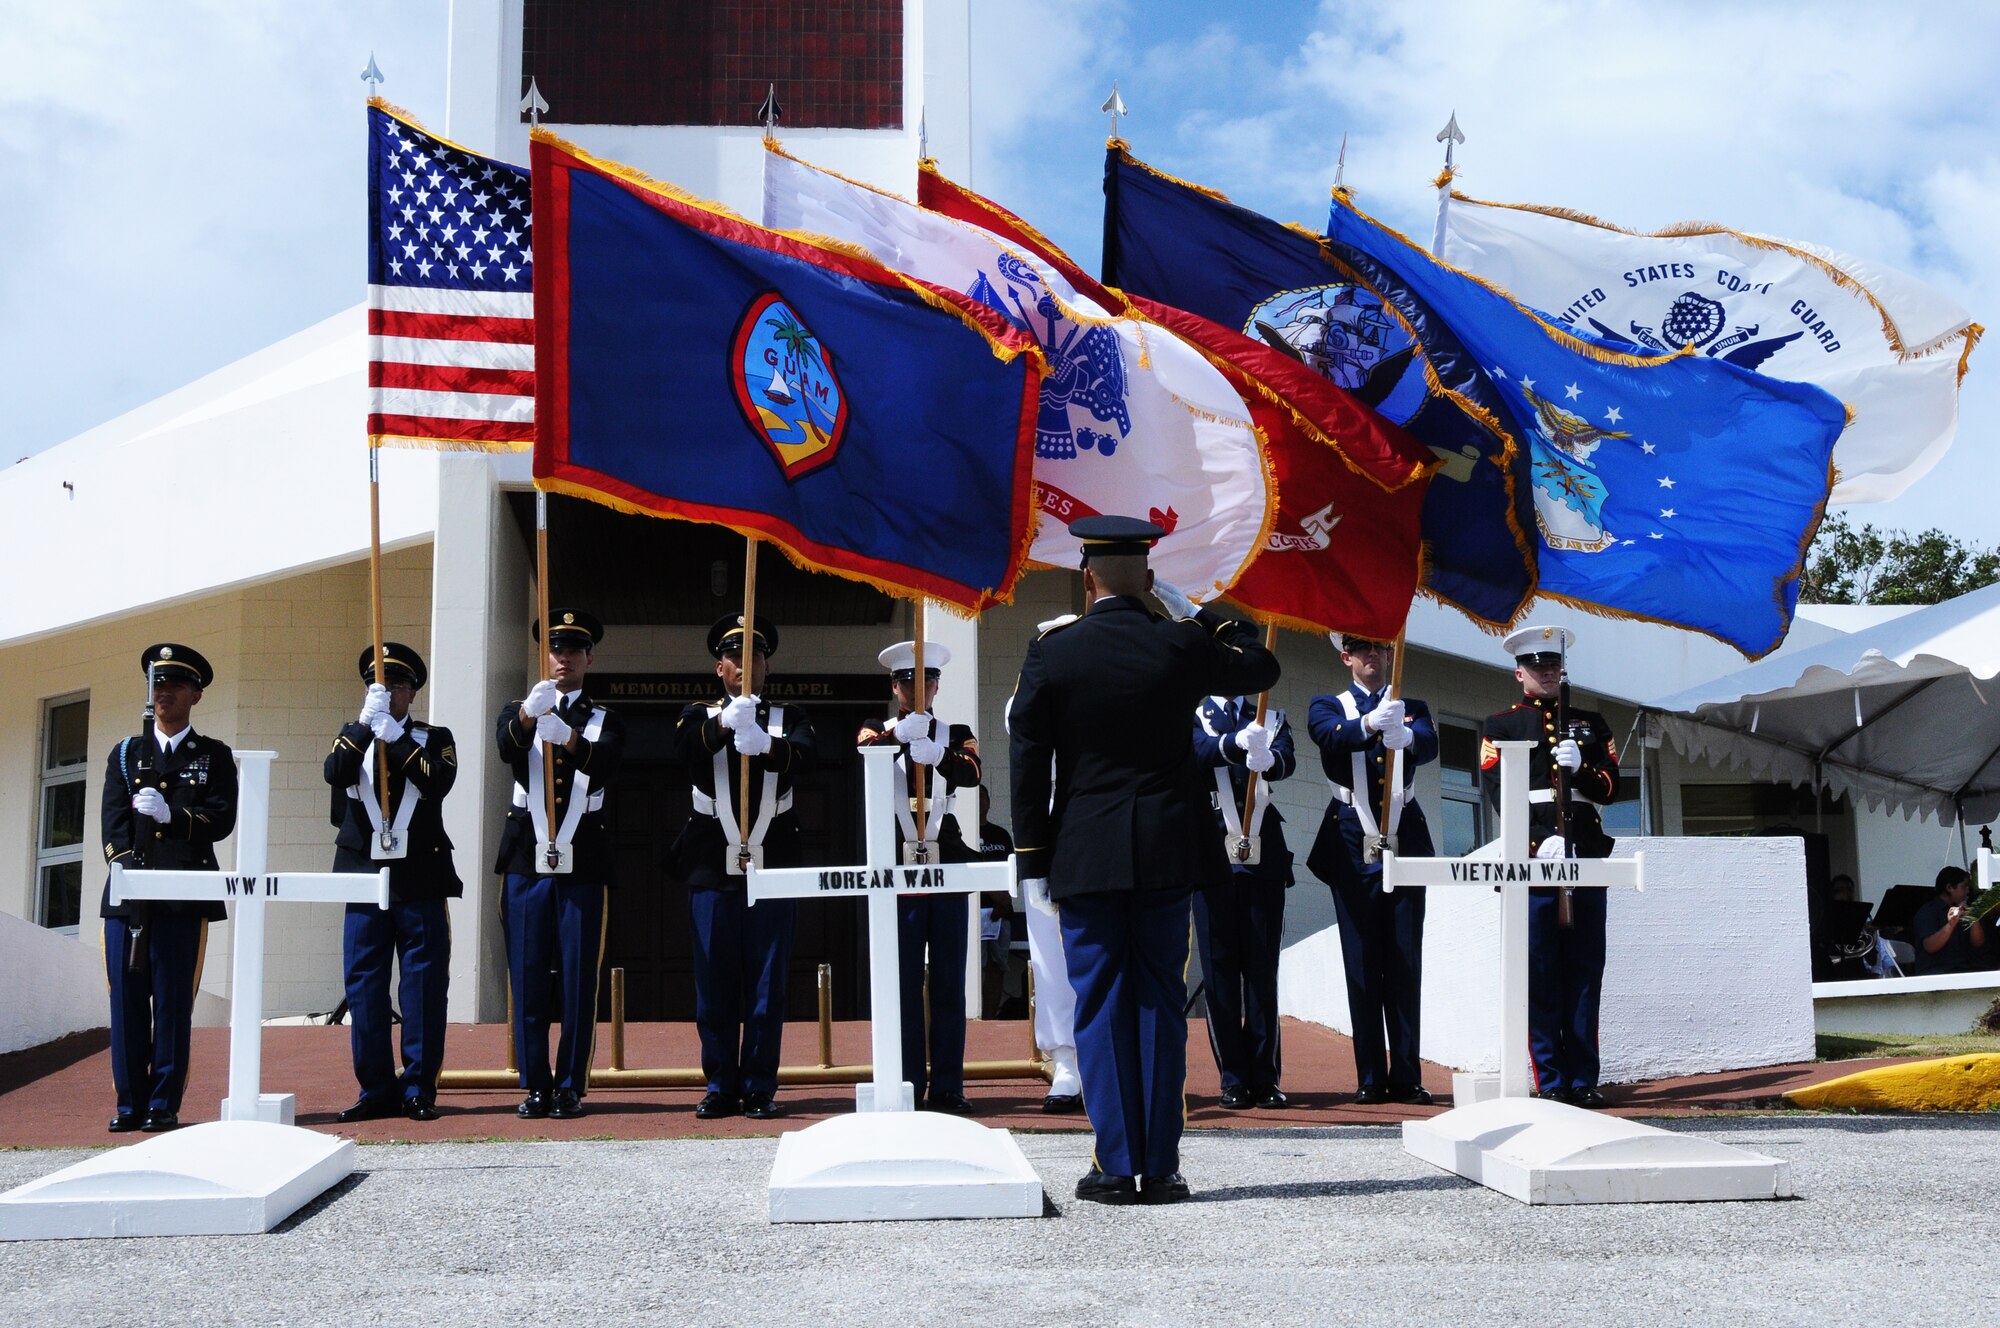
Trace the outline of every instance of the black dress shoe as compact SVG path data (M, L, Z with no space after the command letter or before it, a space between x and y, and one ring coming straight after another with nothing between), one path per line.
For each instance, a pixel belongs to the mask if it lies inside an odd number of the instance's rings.
M694 1113L697 1118L705 1120L724 1118L736 1115L739 1109L738 1099L733 1095L712 1091L705 1094L696 1107Z
M1391 1086L1388 1092L1390 1101L1400 1104L1433 1105L1433 1098L1429 1091L1420 1085Z
M1253 1103L1252 1095L1245 1089L1240 1087L1225 1087L1220 1094L1219 1104L1223 1109L1235 1111L1248 1109Z
M176 1111L156 1110L147 1113L140 1127L143 1132L158 1133L174 1130L180 1125Z
M1573 1091L1568 1099L1576 1106L1592 1109L1601 1109L1608 1105L1607 1099L1601 1091L1594 1086Z
M925 1104L925 1110L961 1116L969 1116L974 1114L974 1106L962 1092L939 1092L933 1091L928 1094Z
M1291 1105L1288 1096L1278 1088L1273 1087L1255 1094L1255 1104L1258 1108L1267 1110L1284 1109Z
M587 1113L578 1092L570 1089L557 1089L553 1095L553 1101L548 1114L551 1118L565 1120L580 1118Z
M136 1131L142 1128L144 1119L139 1113L119 1113L112 1118L107 1127L108 1131L112 1133L120 1133Z
M400 1104L394 1099L371 1099L364 1096L348 1108L337 1113L335 1118L338 1123L346 1124L393 1117L401 1115L403 1110Z
M517 1116L522 1119L543 1119L550 1115L550 1094L539 1089L528 1093L527 1097L520 1103L516 1110Z
M439 1119L439 1113L432 1101L421 1098L409 1098L403 1102L403 1113L410 1121L427 1122Z
M782 1114L782 1110L769 1093L746 1093L742 1100L742 1113L747 1119L766 1120L778 1117Z
M1358 1105L1374 1105L1386 1103L1389 1099L1387 1090L1379 1086L1369 1086L1359 1089L1354 1098L1354 1102Z
M1050 1094L1045 1097L1041 1107L1042 1112L1053 1114L1074 1114L1082 1110L1083 1105L1081 1096L1077 1094Z
M1572 1096L1568 1090L1560 1088L1552 1088L1538 1091L1533 1095L1541 1099L1559 1102L1568 1104L1573 1102Z
M1147 1176L1141 1184L1139 1197L1141 1203L1149 1205L1171 1204L1189 1199L1192 1195L1191 1188L1181 1173L1175 1172L1165 1176Z
M1077 1182L1075 1193L1076 1199L1110 1205L1128 1205L1138 1202L1138 1187L1132 1177L1109 1175L1094 1167Z

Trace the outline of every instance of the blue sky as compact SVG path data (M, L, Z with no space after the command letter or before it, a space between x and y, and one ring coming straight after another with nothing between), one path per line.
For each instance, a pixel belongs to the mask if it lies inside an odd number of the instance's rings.
M1427 233L1440 151L1432 136L1454 110L1466 135L1459 184L1478 197L1569 206L1638 229L1698 218L1844 249L1924 277L2000 330L2000 259L1990 243L2000 196L2000 113L1990 89L2000 46L2000 8L1959 2L1895 7L1835 0L1638 6L1588 0L1439 0L1421 5L1163 0L973 0L974 158L944 168L1028 217L1090 267L1098 259L1104 95L1116 77L1132 113L1123 130L1140 157L1281 219L1322 224L1335 151L1348 133L1348 180L1364 206L1393 224ZM422 114L443 104L444 0L353 0L335 7L262 0L194 0L172 7L130 0L0 1L11 58L0 94L0 170L11 186L0 220L6 419L0 449L29 455L356 302L360 66L377 51L394 100ZM1935 525L1987 545L2000 404L2000 340L1973 355L1957 444L1939 468L1895 502L1851 509L1855 519L1908 527ZM355 189L329 188L351 168Z

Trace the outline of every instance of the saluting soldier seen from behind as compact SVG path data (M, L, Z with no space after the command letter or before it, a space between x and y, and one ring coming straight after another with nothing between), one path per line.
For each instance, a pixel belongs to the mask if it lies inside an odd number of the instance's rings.
M1506 636L1502 646L1515 660L1523 701L1483 721L1480 759L1483 791L1490 807L1497 807L1500 777L1498 740L1528 740L1537 744L1530 754L1530 851L1539 858L1601 858L1610 856L1614 841L1603 831L1599 807L1614 801L1619 788L1618 757L1611 727L1600 713L1567 705L1566 657L1578 638L1568 627L1534 625ZM1595 1109L1606 1104L1599 1087L1599 1010L1605 962L1607 891L1536 886L1529 891L1529 1034L1537 1095ZM1558 816L1556 784L1563 786L1566 817ZM1558 829L1566 818L1567 840Z
M1420 888L1382 889L1381 847L1386 840L1403 857L1429 856L1434 849L1427 821L1413 789L1416 768L1439 757L1439 738L1425 702L1389 696L1394 647L1388 642L1335 633L1332 639L1353 679L1344 692L1312 698L1308 729L1320 753L1333 795L1308 858L1309 869L1330 886L1334 900L1352 1028L1359 1104L1432 1102L1421 1082L1420 1000L1426 892ZM1381 822L1385 783L1397 789L1386 826Z
M897 896L902 1062L920 1108L964 1115L974 1110L963 1091L967 1008L965 992L971 897L965 894L905 895ZM901 793L896 803L897 846L920 839L938 844L936 862L968 862L978 857L964 839L956 813L958 791L977 788L982 776L976 740L969 726L942 726L931 713L943 667L950 662L950 649L934 642L926 645L921 696L915 677L915 642L906 640L882 650L877 659L889 671L896 715L861 727L856 746L897 746ZM920 828L915 821L919 793L923 794L925 821ZM929 1017L924 1006L926 952L929 964Z
M324 777L331 790L330 821L337 829L333 871L373 873L385 866L391 871L392 904L386 912L372 903L349 903L344 916L343 950L352 1057L360 1097L336 1119L345 1123L402 1115L419 1122L437 1119L436 1083L443 1062L451 943L447 901L463 893L441 817L441 802L454 785L457 771L454 739L449 729L416 721L411 704L428 677L425 663L414 649L400 642L385 642L379 683L373 645L363 648L357 665L367 693L357 718L341 727L324 762ZM401 1010L400 1075L391 1051L390 973L392 962L400 975L396 1004ZM386 764L388 799L383 803L377 762ZM395 846L384 845L385 830Z
M1206 997L1209 1040L1221 1079L1221 1107L1279 1109L1290 1104L1282 1090L1278 1003L1278 973L1286 892L1293 883L1292 855L1285 839L1282 813L1270 803L1271 785L1291 776L1296 767L1295 745L1289 724L1281 709L1259 718L1257 696L1208 696L1197 706L1193 736L1196 759L1210 774L1216 822L1230 857L1227 882L1196 892L1193 909ZM1247 823L1243 811L1253 773L1257 786Z
M764 1120L780 1114L775 1100L794 925L794 901L780 898L749 903L744 864L776 868L803 865L801 830L793 807L795 780L816 759L814 725L804 708L764 700L770 657L778 651L778 629L761 614L748 627L737 613L715 621L707 636L722 694L715 702L685 706L676 723L674 743L691 781L692 813L671 851L675 874L688 885L694 942L696 1016L706 1090L694 1113L703 1120L742 1114ZM746 764L749 772L747 802L740 798ZM747 667L750 695L742 695Z
M1186 1061L1186 980L1193 891L1227 882L1229 865L1210 804L1211 786L1195 757L1189 716L1204 696L1255 694L1278 681L1279 665L1250 626L1202 608L1152 576L1145 559L1161 528L1132 518L1103 516L1070 524L1082 544L1086 613L1030 643L1010 710L1012 799L1019 874L1031 906L1057 912L1076 1005L1076 1032L1084 1105L1096 1139L1092 1168L1077 1184L1077 1198L1110 1204L1177 1202L1191 1194L1180 1168ZM1179 617L1155 615L1141 599L1151 588Z
M513 1006L513 1033L525 1096L516 1113L525 1119L582 1117L592 1056L607 917L606 894L612 880L613 847L603 808L607 787L622 760L625 733L622 719L586 695L587 677L604 630L596 617L576 609L554 609L547 634L547 678L537 682L524 700L503 706L495 725L498 754L513 772L513 791L494 871L503 876L502 912ZM544 748L552 752L555 790L552 821L544 783ZM548 1044L552 1012L562 1025L553 1062ZM557 845L557 864L551 865L548 844ZM534 637L542 641L542 623L535 622Z
M237 814L238 780L232 748L192 729L191 714L215 676L206 658L179 642L148 646L139 659L143 676L151 669L150 720L140 735L120 741L107 756L101 805L101 835L107 864L150 870L219 870L214 845L232 832ZM144 901L113 905L107 882L100 906L110 1003L110 1054L117 1103L110 1132L171 1130L176 1127L189 1068L192 1017L208 923L227 917L221 901Z

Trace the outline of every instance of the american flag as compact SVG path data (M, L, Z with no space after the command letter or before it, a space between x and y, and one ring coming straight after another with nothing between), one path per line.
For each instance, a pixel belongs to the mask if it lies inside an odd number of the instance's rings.
M393 440L496 449L525 448L534 441L534 342L529 171L464 150L425 131L379 100L368 111L370 202L368 326L371 340L369 433L372 443Z

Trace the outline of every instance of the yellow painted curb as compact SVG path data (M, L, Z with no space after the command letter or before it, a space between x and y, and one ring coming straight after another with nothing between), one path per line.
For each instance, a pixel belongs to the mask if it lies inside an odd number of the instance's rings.
M1982 1053L1876 1067L1783 1094L1792 1104L1806 1108L1918 1111L1972 1111L2000 1109L2000 1053Z

